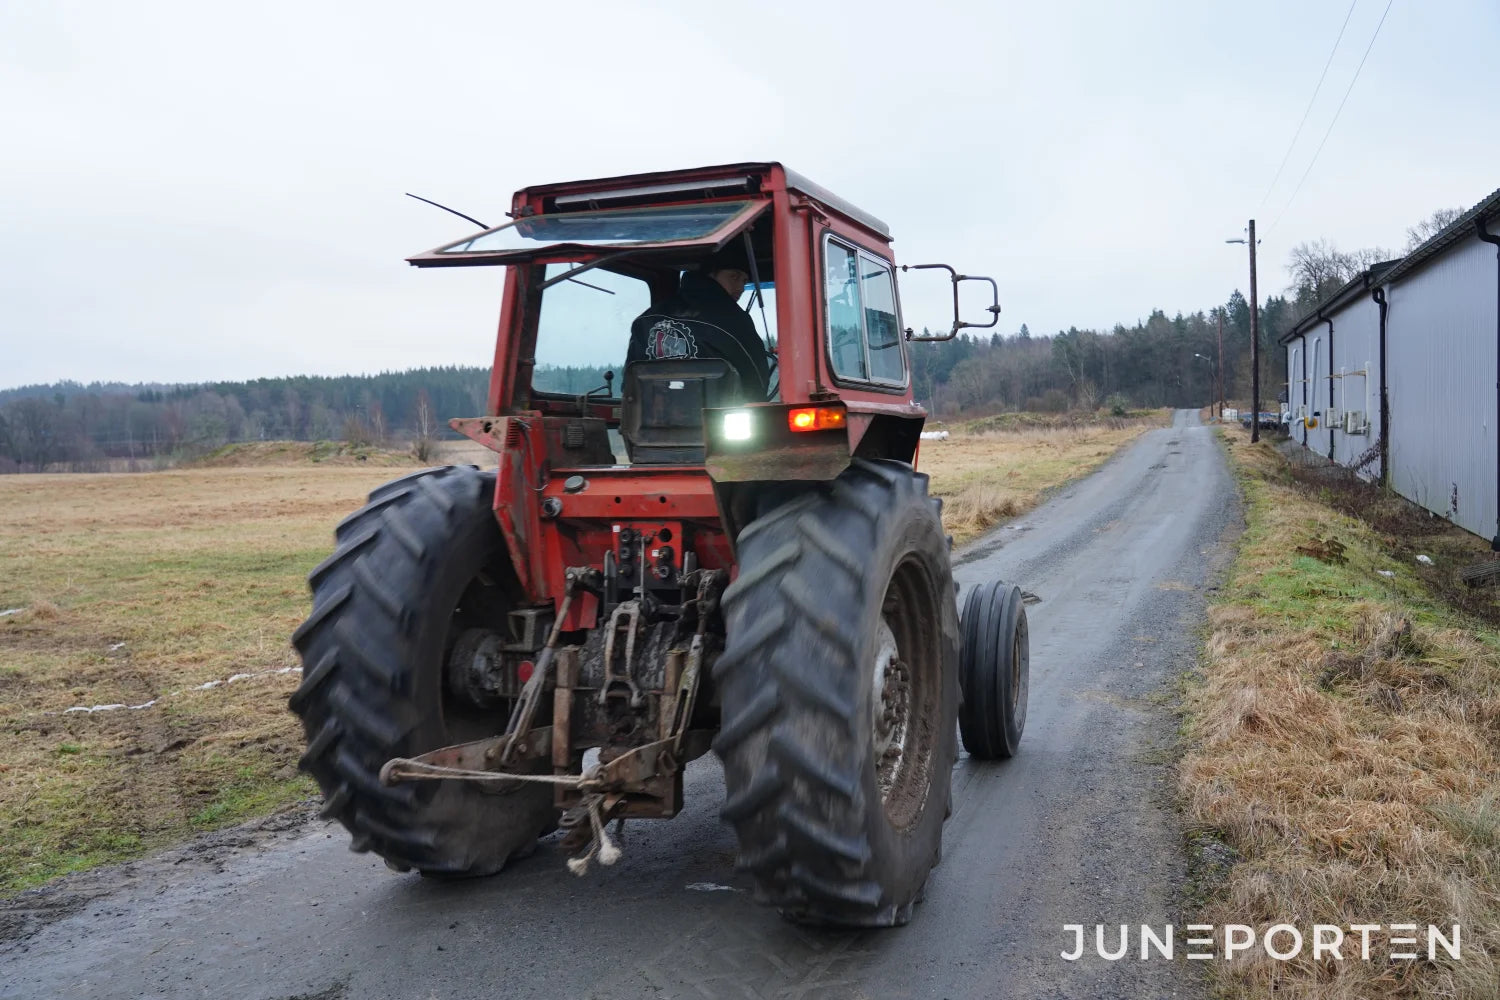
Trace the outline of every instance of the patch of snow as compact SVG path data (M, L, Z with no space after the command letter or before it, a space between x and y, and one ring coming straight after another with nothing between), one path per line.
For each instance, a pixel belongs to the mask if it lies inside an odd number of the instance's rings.
M139 710L151 707L157 703L159 699L153 699L147 702L137 705L113 704L89 706L77 706L66 709L63 714L74 713L90 713L119 710Z
M0 617L5 617L21 613L28 609L22 607L0 610Z
M1385 570L1377 570L1378 574L1384 577L1393 578L1395 575L1393 571Z
M740 890L733 887L709 882L696 882L687 884L685 888L689 891L709 892L724 891L736 892Z
M180 696L188 691L198 691L209 690L238 681L252 678L301 672L301 667L293 666L258 672L235 674L224 680L213 680L185 689L168 692L163 698ZM65 709L62 714L75 713L91 713L105 711L146 709L158 704L162 698L156 698L138 705L112 704L88 706L76 706Z
M1433 560L1428 556L1424 554L1420 554L1416 556L1416 560L1420 563L1428 566L1434 565Z
M109 646L108 649L110 652L116 651L122 648L126 645L125 642L119 642Z

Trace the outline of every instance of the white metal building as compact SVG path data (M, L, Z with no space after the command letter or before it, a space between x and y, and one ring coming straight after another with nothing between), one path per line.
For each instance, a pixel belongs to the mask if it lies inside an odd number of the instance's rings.
M1397 261L1375 265L1339 289L1309 314L1303 317L1281 341L1287 348L1287 403L1293 436L1315 452L1371 478L1379 477L1380 408L1382 363L1380 309L1376 294L1382 294L1381 275L1395 268Z
M1309 449L1382 482L1400 494L1500 546L1500 310L1500 190L1401 260L1377 264L1344 286L1299 320L1280 341L1287 349L1287 397L1291 434Z

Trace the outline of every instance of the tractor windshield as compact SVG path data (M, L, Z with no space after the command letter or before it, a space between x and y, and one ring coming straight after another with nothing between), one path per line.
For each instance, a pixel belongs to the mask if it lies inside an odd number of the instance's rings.
M642 278L599 267L583 269L576 263L552 263L545 265L545 287L541 299L535 353L538 365L533 376L533 388L544 391L577 393L601 385L600 374L607 369L622 373L632 325L654 305L650 284ZM754 286L747 286L736 304L773 360L769 364L774 371L776 296L774 282L764 280L760 286L762 301L757 303ZM662 289L677 289L683 273L672 267L660 279Z
M575 279L558 281L546 288L542 295L536 343L537 370L533 377L535 388L553 391L585 391L601 384L597 372L622 369L632 322L651 306L651 291L645 280L601 268L584 270ZM550 282L579 268L575 263L554 263L546 265L546 279ZM589 381L582 390L574 386ZM567 385L553 385L561 378Z

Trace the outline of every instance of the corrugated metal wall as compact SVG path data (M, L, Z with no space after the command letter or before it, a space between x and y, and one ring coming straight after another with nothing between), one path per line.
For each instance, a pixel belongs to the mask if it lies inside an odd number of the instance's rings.
M1333 315L1332 406L1336 411L1337 421L1323 421L1328 430L1322 452L1326 456L1331 441L1333 459L1342 465L1353 466L1365 458L1379 437L1379 308L1367 292ZM1345 433L1343 417L1349 410L1364 415L1367 430L1361 434ZM1325 348L1319 397L1326 418L1330 404L1327 374L1330 370ZM1361 470L1368 479L1378 478L1379 467L1376 461L1367 461Z
M1387 349L1390 410L1390 485L1399 493L1485 538L1497 535L1496 454L1496 247L1472 238L1387 289L1389 301Z

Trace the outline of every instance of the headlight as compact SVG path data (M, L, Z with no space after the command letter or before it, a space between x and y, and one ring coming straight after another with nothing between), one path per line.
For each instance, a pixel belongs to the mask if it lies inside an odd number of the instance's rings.
M752 438L752 414L748 411L732 411L724 414L723 427L723 436L726 441L744 441Z

